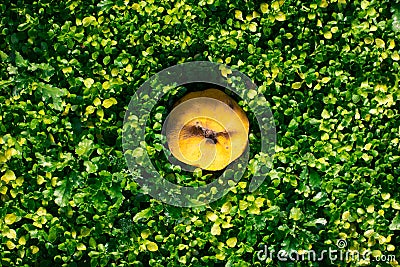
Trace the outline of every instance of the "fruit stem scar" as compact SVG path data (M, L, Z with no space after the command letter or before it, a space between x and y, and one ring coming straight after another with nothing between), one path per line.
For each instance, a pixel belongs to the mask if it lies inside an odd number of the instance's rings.
M215 131L208 129L207 129L203 127L197 123L195 127L200 130L201 130L203 136L208 139L212 140L215 145L218 142L217 137L217 133Z

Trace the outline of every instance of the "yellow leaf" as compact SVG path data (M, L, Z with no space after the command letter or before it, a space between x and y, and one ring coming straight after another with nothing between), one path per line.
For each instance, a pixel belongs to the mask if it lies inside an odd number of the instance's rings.
M107 109L112 106L112 105L117 104L117 100L116 99L112 97L113 98L111 98L104 100L102 106L103 104L103 107Z
M258 197L255 201L255 202L254 204L259 208L263 206L264 204L265 198Z
M326 109L324 109L321 114L322 118L326 119L330 118L330 114L329 113Z
M345 211L342 215L342 219L343 221L347 221L348 220L350 216L350 212L349 211Z
M14 243L9 240L6 242L6 244L9 250L10 249L11 250L15 248L16 247Z
M229 202L227 202L223 204L221 208L221 212L224 213L229 213L232 207L231 203Z
M398 202L394 201L395 202L392 202L391 206L393 209L400 210L400 204Z
M64 74L69 73L71 73L73 71L72 67L68 66L70 67L66 67L62 69L62 71Z
M37 182L38 185L40 185L44 183L45 181L44 177L40 175L38 175Z
M211 234L214 235L220 235L221 233L221 229L219 225L215 223L214 224L211 229Z
M12 157L18 153L16 150L17 149L12 148L8 148L4 153L4 154L8 161L11 157ZM10 144L8 145L14 145L14 143Z
M98 109L96 112L97 116L101 117L100 118L100 121L102 121L104 117L104 110L102 109Z
M245 201L241 200L239 200L239 208L240 210L244 210L247 209L248 205L249 204Z
M297 208L293 207L290 211L290 218L292 218L294 220L300 220L300 218L301 218L303 214L300 208Z
M332 79L329 77L326 77L322 78L321 82L325 84L326 83L327 83Z
M149 229L145 229L147 230L143 230L141 233L141 237L144 239L147 239L150 235L151 233Z
M9 229L5 234L6 237L10 239L12 239L16 238L16 231L13 229Z
M302 82L296 82L292 84L292 89L297 89L301 88L302 84Z
M274 1L271 6L273 6L271 7L275 10L278 10L280 6L278 1Z
M243 20L243 16L241 11L239 10L235 10L235 18L241 20Z
M14 223L16 220L16 215L14 214L8 214L6 215L4 220L6 224L10 225Z
M88 115L94 113L94 112L96 109L94 106L90 105L86 107L85 115Z
M249 26L249 30L252 32L256 32L257 30L257 24L253 23L252 22Z
M324 34L324 38L327 39L331 39L332 37L332 32L330 31L326 31Z
M2 154L0 154L0 163L4 163L7 162L8 159Z
M395 42L392 38L389 42L388 50L389 48L390 50L394 48L395 46Z
M39 248L38 247L33 245L34 246L30 246L30 248L32 252L32 254L37 254L35 253L39 252Z
M224 68L221 69L221 74L223 77L227 77L227 75L232 74L232 70L224 67Z
M361 7L363 10L367 9L370 3L368 2L370 1L364 1L366 0L362 1L361 2Z
M278 13L275 17L276 20L279 21L285 21L286 19L286 15L282 12L278 12Z
M148 251L154 252L158 250L158 246L155 242L151 242L151 241L147 243L146 247Z
M268 12L269 5L266 3L262 3L260 7L262 13L264 14Z
M7 170L5 174L1 177L1 180L6 182L6 184L8 184L10 180L11 181L16 179L15 173L11 170Z
M105 90L109 89L111 85L109 81L104 81L106 82L103 82L102 86L104 90Z
M232 237L230 238L226 241L226 243L227 245L232 248L236 246L237 242L237 238L236 237Z
M321 137L321 140L324 141L329 140L329 134L328 133L324 133Z
M225 258L225 254L222 252L219 253L215 255L216 259L217 259L221 261L223 261Z
M209 220L214 222L215 221L219 218L218 217L215 213L208 211L206 215L206 216Z
M399 53L396 51L394 51L391 56L391 58L395 61L399 61L400 59Z
M229 222L224 222L221 224L222 228L225 228L223 229L234 227L232 226L234 225Z
M115 68L111 70L111 75L113 76L117 76L119 72L120 71L116 68Z
M41 207L39 208L38 209L36 213L40 216L43 216L47 214L47 212L45 208Z
M133 3L132 5L132 9L136 11L140 9L140 5L137 3Z
M89 26L92 22L96 20L95 17L91 16L87 17L85 17L82 21L83 26L85 27Z
M249 210L249 213L252 214L259 214L260 212L260 208L259 208L256 206L252 205Z
M8 190L7 186L2 186L0 189L0 193L3 195L5 195L6 194Z
M128 64L125 68L125 69L128 73L132 72L133 69L131 64Z
M26 243L26 238L23 236L21 236L18 241L18 244L23 245L27 244Z
M76 248L77 250L82 251L86 250L86 247L83 243L79 243Z
M246 20L249 21L251 21L253 19L253 15L250 15L250 14L246 16Z
M101 105L101 101L97 96L93 102L94 105L97 106Z
M328 7L328 4L326 0L322 0L319 5L321 8L325 8Z
M378 38L376 38L375 41L377 47L379 48L383 48L385 47L385 43L382 39Z
M92 78L88 78L84 80L84 85L88 88L89 88L93 85L94 81Z
M369 205L367 208L367 212L369 213L373 213L374 211L374 205Z
M18 177L20 178L17 178L15 182L16 186L22 186L23 182L24 182L24 178L22 177Z
M382 254L383 253L379 250L373 250L371 255L376 258L380 257Z

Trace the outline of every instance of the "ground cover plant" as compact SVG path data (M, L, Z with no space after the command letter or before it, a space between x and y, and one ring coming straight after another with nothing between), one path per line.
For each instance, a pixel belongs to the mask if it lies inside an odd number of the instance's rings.
M16 0L0 2L0 266L361 266L398 266L400 238L400 163L399 73L400 21L400 2L387 0L247 1L231 0L169 1L95 0L83 1ZM226 196L204 207L182 208L167 205L148 197L134 179L135 173L129 173L122 153L121 134L125 111L131 96L152 75L171 65L201 60L227 64L250 77L267 100L273 113L277 130L277 148L272 168L261 187L250 194L247 189L254 167L263 164L262 158L254 157L259 145L259 136L251 114L247 114L251 125L249 140L253 153L243 178ZM163 120L173 104L189 87L171 92L171 98L163 99L154 110L147 128L148 151L161 172L174 182L195 185L211 179L212 174L200 171L187 174L155 157L161 148L157 140ZM344 250L371 251L370 258L351 261L325 259L280 262L277 257L260 259L258 252L267 246L269 250L297 251L338 249L339 244ZM237 100L245 112L249 112L244 101Z

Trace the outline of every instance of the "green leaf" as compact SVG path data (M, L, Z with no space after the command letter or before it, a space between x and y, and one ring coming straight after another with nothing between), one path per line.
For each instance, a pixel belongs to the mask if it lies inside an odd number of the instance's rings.
M23 59L23 57L21 55L17 50L15 53L15 58L16 66L19 67L27 67L28 65L28 64L27 60Z
M145 220L149 218L153 215L153 211L152 208L148 208L146 209L141 211L134 216L132 220L135 222L137 222L142 219L146 219Z
M309 173L309 182L313 189L314 188L319 188L323 181L321 181L321 179L319 175L316 171L312 170Z
M301 219L303 215L303 214L300 208L294 207L290 210L290 218L291 218L296 221Z
M79 143L75 149L75 153L79 156L84 156L82 155L88 156L89 152L94 148L93 143L93 141L89 139L83 139L83 140L79 142Z
M327 224L327 220L324 218L319 218L317 219L316 219L310 222L305 223L304 225L310 227L316 227L318 223L319 224L325 225Z
M58 88L52 85L46 84L42 82L38 82L40 83L33 83L33 88L37 88L38 91L41 95L43 100L47 101L52 97L54 109L58 110L59 111L63 110L63 101L62 97L67 95L68 91L65 89Z
M3 62L4 62L9 58L7 54L0 50L0 57Z
M389 224L389 229L393 231L397 231L400 230L400 215L398 212L395 217L393 219L390 225Z
M57 227L55 226L51 227L49 230L48 241L52 243L55 241L56 241L57 237Z
M82 21L83 26L86 27L93 23L96 19L96 18L92 16L88 16L90 17L85 17Z
M27 23L23 23L19 25L18 24L17 30L20 31L24 31L30 28L32 25L31 23L25 22Z
M248 46L248 51L250 54L254 54L255 53L255 49L254 45L250 44Z
M89 161L85 161L84 164L84 165L86 168L86 172L91 173L95 173L97 170L98 169L96 164L93 163Z
M73 172L62 180L59 183L58 187L55 189L54 194L55 198L54 201L58 206L62 207L66 206L71 198L72 190L75 185L76 185L77 181L77 174Z

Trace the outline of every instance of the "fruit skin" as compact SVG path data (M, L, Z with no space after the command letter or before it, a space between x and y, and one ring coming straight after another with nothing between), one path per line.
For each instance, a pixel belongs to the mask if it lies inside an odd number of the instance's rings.
M175 105L168 117L165 124L168 146L174 157L180 161L189 165L199 167L206 170L214 171L223 169L243 153L248 143L249 122L245 113L235 101L223 92L217 89L206 89L208 90L189 93L180 99Z
M174 107L190 99L196 98L199 97L206 97L215 99L223 102L226 104L236 112L240 118L244 126L247 131L248 134L249 130L249 122L247 117L245 113L242 109L236 102L236 101L222 91L217 89L211 88L212 89L207 89L203 91L199 91L188 93L175 103Z

